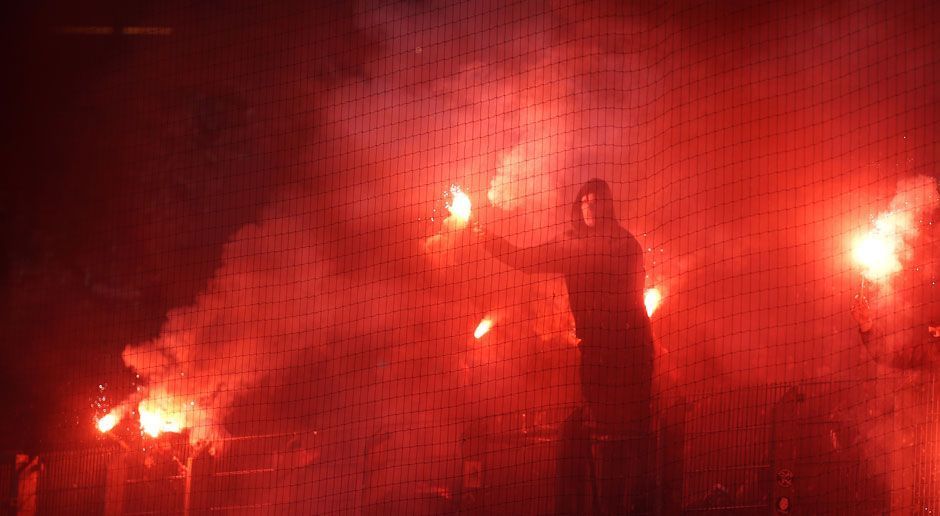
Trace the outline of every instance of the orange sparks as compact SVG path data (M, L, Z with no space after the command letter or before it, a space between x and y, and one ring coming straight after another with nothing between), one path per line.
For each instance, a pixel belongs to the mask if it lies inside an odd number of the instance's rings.
M488 318L484 318L478 325L473 334L476 339L479 339L489 332L492 327L494 323L492 319Z
M122 414L118 411L114 411L109 413L97 420L96 425L97 429L102 433L106 433L113 429L121 420Z
M446 206L450 213L460 225L465 225L470 219L472 204L470 198L462 191L460 187L456 185L452 185L450 189L452 200Z
M644 294L644 303L648 316L652 316L662 302L662 295L659 289L655 288L651 288L646 290Z

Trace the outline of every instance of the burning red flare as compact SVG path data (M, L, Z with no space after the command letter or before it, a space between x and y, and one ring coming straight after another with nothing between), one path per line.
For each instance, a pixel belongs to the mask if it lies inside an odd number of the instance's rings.
M900 269L900 265L895 254L895 247L894 243L876 234L870 234L857 241L853 255L855 260L864 267L864 274L870 279L874 280L888 275Z
M452 185L450 189L452 200L445 205L449 211L451 216L460 227L464 226L470 220L472 204L470 198L462 191L460 187L456 185Z
M185 411L172 408L165 402L161 403L153 399L147 399L140 402L138 408L141 430L152 437L157 437L163 433L180 433L186 425L186 416Z
M662 294L658 288L652 288L645 291L644 296L644 303L648 316L652 316L662 302Z
M874 282L883 281L902 269L899 253L903 248L905 235L915 232L911 214L904 212L887 212L878 217L872 229L864 236L856 239L852 254L853 258L862 268L862 275L867 279Z
M495 322L489 318L484 318L478 325L473 334L476 339L479 339L489 332Z
M102 433L106 433L113 429L120 421L122 417L121 412L116 410L109 413L97 420L96 425L97 429Z
M108 433L118 425L128 413L133 414L135 403L139 427L142 433L155 438L164 433L180 433L191 426L194 418L198 418L198 408L195 401L185 402L181 397L168 395L163 388L150 391L149 396L143 399L135 396L96 421L96 428L102 433Z

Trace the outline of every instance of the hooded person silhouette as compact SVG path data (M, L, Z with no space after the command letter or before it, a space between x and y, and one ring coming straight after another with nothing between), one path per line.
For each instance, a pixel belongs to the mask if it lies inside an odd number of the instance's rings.
M584 485L578 458L583 456L583 443L589 436L588 426L604 438L593 469L600 489L593 504L595 514L627 514L640 507L639 497L646 476L653 358L653 338L643 299L645 273L642 248L634 236L617 222L611 188L602 179L592 179L581 187L572 205L570 227L561 237L533 247L519 248L502 238L489 235L477 226L476 232L491 255L509 266L528 273L552 273L564 275L581 356L581 384L585 410L577 410L566 423L559 449L557 514L581 513L585 510L584 493L577 485Z

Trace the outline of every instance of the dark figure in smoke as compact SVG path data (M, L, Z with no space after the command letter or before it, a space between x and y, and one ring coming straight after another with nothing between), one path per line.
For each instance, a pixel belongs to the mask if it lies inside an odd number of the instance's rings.
M925 224L908 258L906 266L889 284L881 288L877 299L873 300L876 292L872 283L864 282L852 305L852 314L858 323L861 337L873 360L883 365L896 369L927 372L934 374L940 371L940 269L940 231L935 224Z
M877 323L872 311L870 299L872 295L871 286L864 285L853 301L852 313L858 323L861 338L873 360L883 365L896 369L940 373L940 289L935 280L925 284L911 286L908 290L898 293L898 306L889 314L879 314Z
M581 352L581 382L585 408L575 412L566 422L559 451L557 509L560 515L586 512L586 474L591 474L595 514L625 514L640 509L647 473L653 345L650 323L643 300L645 274L642 248L633 235L617 223L610 187L601 179L592 179L582 187L572 207L571 218L572 227L560 238L534 247L518 248L502 238L488 236L477 226L476 231L492 255L510 266L528 273L555 273L564 275ZM593 428L598 439L596 467L589 471L591 441L589 428Z
M937 444L936 437L937 419L930 407L935 402L940 376L940 249L940 225L921 223L919 235L904 255L904 268L882 285L864 282L850 309L858 324L861 339L870 358L876 363L900 374L878 377L881 394L885 396L887 432L894 443L879 460L888 469L891 495L889 500L896 512L934 513L937 509L938 489L935 482L926 482L917 471L921 459L913 460L921 454L926 458ZM940 211L934 209L934 221Z

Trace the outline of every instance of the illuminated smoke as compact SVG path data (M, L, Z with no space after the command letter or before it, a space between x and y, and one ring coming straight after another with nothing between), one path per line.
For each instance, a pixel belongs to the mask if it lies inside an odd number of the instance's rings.
M279 54L319 76L291 76L292 62L255 74L273 88L247 88L258 119L295 120L323 131L310 139L329 144L309 150L297 126L269 127L268 135L301 135L276 151L277 137L253 149L265 173L279 166L268 162L279 153L288 154L291 172L311 186L277 193L278 205L231 237L214 278L191 304L172 310L156 339L128 347L124 359L156 393L161 386L175 405L196 402L183 421L197 442L223 430L226 416L253 409L238 398L266 384L300 392L325 414L308 422L349 440L383 424L409 427L410 451L425 442L458 442L449 435L423 439L406 418L421 418L426 428L444 429L440 415L416 411L407 392L449 392L414 382L448 381L435 359L449 354L437 344L465 334L483 309L510 307L497 333L516 331L522 343L534 328L539 345L573 337L564 286L559 279L525 277L482 262L487 282L467 264L474 256L455 233L432 239L412 221L426 216L441 190L457 181L513 217L495 230L524 246L531 230L545 237L567 230L568 189L595 175L611 180L621 220L645 244L668 244L671 256L658 266L672 306L655 321L673 353L671 368L691 388L731 389L721 382L795 381L842 367L840 350L857 345L855 332L848 332L836 274L848 269L825 244L842 235L848 201L837 192L858 192L876 173L864 169L896 135L882 113L894 108L898 126L930 106L917 104L930 80L900 77L893 60L899 35L908 36L887 2L850 17L838 10L818 9L811 37L796 38L808 20L771 10L774 24L732 15L727 38L691 20L697 15L656 9L648 18L582 5L494 14L490 3L469 3L455 10L404 2L356 7L358 38L374 37L376 51L355 64L329 54L356 54L343 48L308 57L295 45ZM861 88L871 77L893 77L919 93L913 101L895 89ZM922 76L934 57L926 51L904 67ZM445 260L421 255L425 248L452 250ZM280 38L250 38L238 51ZM186 69L218 71L202 63L185 62ZM385 387L396 380L402 388L390 394ZM300 17L283 16L284 23L303 23ZM299 24L284 35L310 30ZM849 30L864 41L839 36ZM233 42L213 40L213 49ZM174 120L153 124L176 128Z
M878 216L873 223L873 228L865 235L856 239L853 251L853 259L862 266L862 273L865 278L874 282L884 282L903 268L902 262L908 261L914 241L920 233L919 228L925 223L924 218L937 208L939 202L936 180L925 175L899 180L897 194L891 201L890 210Z
M516 210L524 207L533 215L552 207L556 201L555 191L556 187L553 176L559 173L553 169L551 159L553 155L551 142L558 138L540 138L537 143L524 143L514 148L503 156L491 182L487 197L491 204L503 210ZM542 132L553 125L539 126Z

